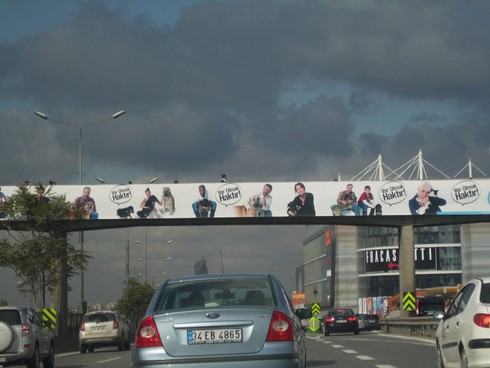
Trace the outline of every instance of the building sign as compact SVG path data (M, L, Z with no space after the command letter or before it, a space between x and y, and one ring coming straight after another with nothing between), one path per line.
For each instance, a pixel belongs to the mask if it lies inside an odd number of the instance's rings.
M399 271L400 265L398 248L384 248L382 249L373 249L364 251L364 259L365 271L366 273L377 272L390 272ZM425 269L436 269L436 248L428 247L416 247L414 251L415 268L418 270Z

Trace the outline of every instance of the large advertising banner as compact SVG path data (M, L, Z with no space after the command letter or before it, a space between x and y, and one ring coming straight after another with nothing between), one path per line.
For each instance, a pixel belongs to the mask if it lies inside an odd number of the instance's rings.
M431 215L460 214L468 215L490 214L490 179L471 180L400 181L310 182L298 183L288 182L206 183L138 184L73 186L55 185L50 188L50 193L59 195L64 194L74 207L86 207L87 218L95 219L142 218L242 217L297 216L348 216ZM0 205L19 189L14 186L5 186L0 189ZM31 185L30 190L35 194L35 188Z

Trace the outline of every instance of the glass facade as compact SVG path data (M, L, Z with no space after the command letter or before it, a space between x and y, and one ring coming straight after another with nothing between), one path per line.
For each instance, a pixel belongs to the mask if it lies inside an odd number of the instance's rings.
M399 236L397 227L342 227L331 225L324 226L312 226L303 244L304 254L304 280L306 305L316 302L323 307L345 307L354 300L362 298L367 299L393 296L399 292ZM460 225L449 225L414 228L414 254L416 273L416 289L431 288L443 286L455 286L462 283L462 263Z
M303 244L304 258L304 284L305 298L310 304L314 302L328 307L332 302L333 266L333 227L328 228L322 228L311 240L307 241Z
M416 283L416 288L420 289L444 286L456 286L462 282L461 248L460 243L460 225L448 225L446 226L435 226L414 228ZM399 264L398 233L397 228L374 228L359 229L358 268L360 297L391 296L399 293L399 282L398 278Z

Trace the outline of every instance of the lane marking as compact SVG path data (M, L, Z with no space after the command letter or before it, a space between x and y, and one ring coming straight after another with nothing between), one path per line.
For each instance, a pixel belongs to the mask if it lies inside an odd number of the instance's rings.
M395 366L389 365L375 365L376 368L396 368Z
M367 361L368 360L374 360L374 358L368 356L364 356L360 355L361 356L357 356L355 357L361 360Z
M121 357L117 357L115 358L109 359L101 361L95 362L98 364L100 364L113 361L122 359Z
M357 354L358 352L354 350L344 350L342 351L348 354Z
M343 349L345 347L342 345L333 345L331 346L335 348L339 348Z

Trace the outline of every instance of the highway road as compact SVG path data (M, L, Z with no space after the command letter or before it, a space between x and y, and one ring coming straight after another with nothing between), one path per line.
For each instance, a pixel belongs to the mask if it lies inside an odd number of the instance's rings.
M436 366L435 355L435 346L432 341L401 337L374 332L362 332L357 336L350 334L333 334L327 337L320 334L307 334L307 367L322 368L349 368L353 367L360 368L432 368ZM75 368L96 367L113 368L130 367L131 351L121 351L111 348L101 348L92 353L82 354L78 352L57 354L55 364L56 368Z

